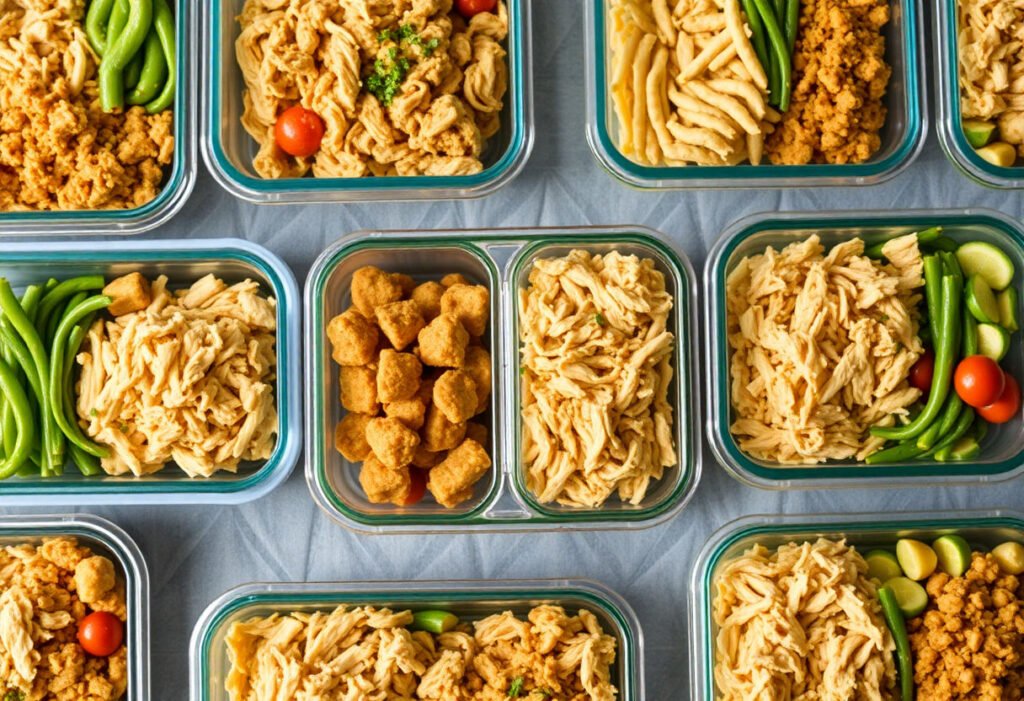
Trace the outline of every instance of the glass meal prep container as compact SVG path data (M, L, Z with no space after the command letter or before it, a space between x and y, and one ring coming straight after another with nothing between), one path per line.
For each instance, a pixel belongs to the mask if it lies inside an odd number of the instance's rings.
M937 130L940 143L948 158L967 176L977 182L987 186L1001 188L1024 188L1024 166L1002 167L990 163L981 158L969 144L963 131L959 79L957 8L960 0L938 0L933 12L934 32L936 39L936 84L938 121Z
M150 278L166 274L171 290L186 286L211 272L231 284L248 278L259 282L263 294L277 298L277 373L275 394L280 423L276 447L266 463L242 464L237 474L218 472L210 478L191 478L172 465L158 473L142 477L100 475L86 478L69 465L60 477L9 478L0 482L0 501L9 506L37 505L222 503L235 505L262 497L285 480L297 462L301 446L301 402L299 384L298 334L299 330L298 287L291 270L279 257L260 246L237 239L192 240L134 241L99 247L95 242L25 243L6 245L0 253L0 276L9 279L17 294L26 284L34 284L52 277L60 279L88 274L102 274L112 277L137 271Z
M388 201L474 198L490 194L515 178L525 165L533 146L532 69L530 22L531 0L505 0L509 17L509 34L504 44L508 54L508 88L504 101L499 132L488 139L481 158L485 169L478 174L458 176L408 176L402 177L265 179L258 176L250 164L259 148L242 126L244 81L235 56L235 43L241 31L237 20L246 0L212 0L202 19L203 48L203 103L201 118L203 156L214 178L233 195L253 203L304 203L354 201Z
M725 289L727 277L741 258L763 252L770 245L777 250L817 233L826 248L854 237L884 234L905 234L940 225L944 234L960 242L976 240L994 243L1010 257L1017 271L1013 285L1020 287L1024 264L1024 226L1000 213L987 210L925 210L898 212L770 213L755 215L733 225L719 239L709 256L704 281L708 292L705 315L708 388L707 437L715 457L735 479L755 487L780 490L798 488L873 487L915 484L940 485L993 482L1009 479L1024 472L1024 422L1018 417L1000 426L992 425L977 458L961 462L941 462L926 460L870 465L849 461L834 461L818 466L783 466L754 459L739 448L729 429L733 421L729 368L731 353L726 336L727 321ZM999 365L1018 378L1024 373L1024 346L1014 334L1010 349ZM1018 300L1018 313L1024 312Z
M127 648L128 688L122 701L150 701L150 607L149 577L146 563L140 550L131 537L116 525L104 519L87 514L30 516L0 515L0 547L28 544L39 546L46 539L64 536L75 537L80 544L89 548L97 555L105 556L114 564L118 580L125 585L127 620L124 630L124 642Z
M165 167L164 182L156 198L141 207L125 209L68 210L64 211L0 211L0 236L27 235L39 236L116 234L127 235L143 233L166 223L181 209L191 193L196 179L196 139L194 121L196 75L192 47L196 46L192 16L194 3L189 0L170 0L175 17L176 65L176 86L173 108L174 157L169 167Z
M424 533L446 532L645 528L677 515L692 494L699 477L700 461L697 409L691 398L698 396L694 366L696 354L694 275L687 259L662 242L663 235L640 227L600 228L477 231L397 232L359 232L347 236L325 251L310 271L305 290L306 386L306 476L315 501L333 519L352 530L369 533L401 532ZM666 470L663 479L652 485L641 505L621 503L614 495L601 509L587 510L538 504L526 488L520 452L518 289L525 287L534 259L564 255L576 248L598 253L616 251L654 259L674 300L671 330L677 339L669 399L674 415L674 434L680 466ZM460 272L475 284L485 284L492 294L489 327L484 343L492 355L492 390L489 410L485 415L493 470L477 484L474 498L449 511L427 499L411 507L370 504L358 482L358 467L344 459L334 448L334 428L343 415L338 395L339 367L333 362L326 330L329 320L349 307L352 274L367 264L410 275L420 282Z
M534 607L545 604L563 606L567 612L585 609L594 613L605 632L616 639L616 660L612 670L612 683L619 691L620 701L642 701L644 697L644 643L639 621L628 603L619 595L600 584L586 580L495 580L489 581L357 582L327 583L258 583L243 585L227 592L208 607L194 627L190 645L190 701L227 701L225 682L230 667L225 639L232 623L253 617L292 612L330 611L340 605L385 607L394 610L444 609L465 620L478 620L489 615L509 611L521 616Z
M713 615L714 578L720 568L758 543L772 549L793 542L813 542L819 538L845 539L863 555L873 548L891 549L899 538L915 538L930 543L942 534L955 533L964 537L973 548L988 550L1006 541L1024 542L1024 515L1011 511L999 510L983 512L969 511L952 514L945 512L910 513L894 516L890 513L790 515L767 515L743 517L721 528L710 537L698 557L693 573L690 595L691 626L690 675L693 701L712 701L718 698L714 675L716 640L718 632Z
M923 60L918 0L890 0L891 18L885 28L886 48L885 59L892 69L885 101L889 111L881 135L881 148L869 161L860 164L754 165L690 166L678 167L641 165L619 151L616 134L618 121L608 87L611 68L611 49L608 37L611 0L592 0L585 3L586 76L587 92L587 139L599 162L615 177L634 187L656 189L680 189L863 185L876 184L892 178L908 166L921 151L927 132L927 107L919 77Z

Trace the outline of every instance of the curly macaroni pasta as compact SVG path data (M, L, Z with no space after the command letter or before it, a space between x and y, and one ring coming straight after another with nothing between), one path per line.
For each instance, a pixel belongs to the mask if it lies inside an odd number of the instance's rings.
M236 43L236 54L245 82L243 125L260 146L252 167L264 178L299 177L311 172L316 177L354 177L400 175L465 175L482 171L481 155L487 139L497 133L509 76L501 43L508 34L508 9L500 2L495 13L480 13L468 21L452 11L452 0L247 0L239 20L243 29ZM297 103L319 114L326 128L319 152L309 158L294 158L275 144L274 127L279 114Z

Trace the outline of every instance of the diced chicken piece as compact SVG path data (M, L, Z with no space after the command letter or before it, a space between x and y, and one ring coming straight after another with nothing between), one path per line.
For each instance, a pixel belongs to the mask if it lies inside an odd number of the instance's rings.
M469 346L466 351L463 369L472 377L475 384L477 399L477 404L474 411L474 415L484 412L488 408L492 382L491 365L491 356L487 350L478 346Z
M384 412L387 417L397 419L412 430L417 431L422 427L425 421L426 412L426 408L424 404L419 398L414 397L410 399L387 403L384 406Z
M464 363L466 350L469 340L469 335L465 329L454 316L442 314L425 327L419 334L419 353L421 361L426 365L434 367L461 367Z
M398 420L393 418L375 418L368 423L366 431L366 439L376 458L386 466L395 469L407 467L412 461L417 447L420 443L420 438L418 434Z
M152 302L151 286L149 280L137 271L127 275L117 278L106 285L103 289L103 294L113 298L113 303L106 309L111 315L117 317L146 309Z
M340 366L362 366L372 362L376 353L379 336L376 326L354 308L350 308L330 321L327 328L327 335L333 347L332 357Z
M351 286L352 303L362 315L368 319L374 319L376 315L376 309L380 306L401 300L404 294L401 279L397 279L395 275L383 271L373 266L366 266L356 271L353 275Z
M412 300L405 300L382 305L376 309L376 318L381 330L395 349L402 350L415 341L419 333L426 324L417 303Z
M468 285L472 283L460 273L450 273L441 278L440 284L446 288L448 288L454 285L459 284Z
M427 412L427 416L423 431L423 441L427 449L433 452L439 452L455 448L464 439L466 432L466 423L451 423L441 410L432 405Z
M335 431L335 449L347 460L351 462L359 462L365 460L372 452L366 438L366 428L373 417L366 414L348 412L337 425Z
M485 449L477 442L470 439L462 442L458 447L451 451L443 461L431 469L428 484L428 489L438 502L448 508L453 508L473 497L473 485L483 477L491 467L491 461Z
M417 286L413 291L410 298L417 304L424 319L428 323L438 316L441 312L441 301L446 289L442 284L434 281L430 281Z
M445 416L453 424L464 423L476 413L477 401L477 392L475 383L469 373L462 370L448 370L434 383L433 394L433 403Z
M449 314L456 317L473 338L482 336L486 331L490 308L490 296L486 287L479 285L456 284L448 287L441 300L441 314Z
M379 412L379 405L377 397L377 387L376 374L372 369L365 367L350 367L342 366L340 370L340 389L342 406L349 411L374 416Z
M84 604L90 604L100 601L113 589L116 583L116 577L113 564L108 558L100 556L94 556L83 560L76 566L74 578L79 598Z
M380 355L377 373L377 400L383 403L402 401L413 398L419 389L422 372L422 365L415 355L408 353L403 353L392 350L383 350Z
M359 481L369 501L377 504L390 503L401 506L408 499L411 487L411 478L408 468L393 469L386 466L375 457L371 455L363 463L359 476Z

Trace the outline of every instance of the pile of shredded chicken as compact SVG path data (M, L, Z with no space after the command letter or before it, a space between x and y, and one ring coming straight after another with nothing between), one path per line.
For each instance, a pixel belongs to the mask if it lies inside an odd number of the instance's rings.
M674 301L653 261L614 252L602 255L575 249L566 257L536 260L529 276L529 286L519 291L522 392L523 452L528 487L541 503L557 502L572 507L598 508L617 491L624 503L641 504L651 483L662 478L664 469L678 464L672 435L673 413L667 398L673 374L674 335L668 330Z
M267 460L275 447L278 422L274 396L276 373L276 303L260 295L258 282L248 280L231 286L211 274L197 281L188 290L168 291L166 276L157 278L143 301L128 308L139 310L95 322L77 359L82 366L78 392L77 412L88 435L111 450L101 463L107 474L140 476L156 472L172 461L191 477L208 477L220 469L235 473L241 461Z
M124 645L107 658L87 655L77 641L78 623L93 611L109 612L126 622L124 583L118 579L114 565L108 558L96 555L71 537L48 539L39 546L28 544L0 548L0 698L24 701L116 701L124 696L128 679L126 649Z
M139 207L156 198L163 178L163 169L173 158L172 114L170 109L151 116L140 106L108 114L102 111L98 97L97 74L98 59L91 50L83 28L85 0L5 0L0 3L0 210L110 209Z
M715 574L713 612L717 632L714 673L719 701L787 701L791 699L870 699L879 701L896 698L895 644L882 616L875 585L867 576L867 564L857 551L843 543L820 538L816 543L787 544L772 552L758 544L724 566Z
M963 118L998 119L1000 139L1017 146L1020 154L1024 156L1024 25L1024 6L1012 0L959 0L957 13L958 27L959 83Z
M896 416L904 416L921 394L905 379L923 350L918 334L918 305L921 300L923 263L914 233L887 242L883 248L888 264L864 256L864 242L857 238L836 245L827 253L816 235L777 252L769 246L765 253L742 259L727 278L728 341L731 351L731 398L735 420L730 428L741 449L760 460L788 464L813 464L832 459L863 458L883 446L884 440L867 435L871 425L892 425Z
M315 177L353 177L395 175L462 175L480 172L485 141L498 132L509 77L502 43L508 32L508 16L504 2L499 2L496 11L477 14L468 22L452 10L452 0L247 0L239 20L242 30L236 44L237 58L246 86L242 124L260 146L252 167L264 178L300 177L311 171ZM274 139L274 124L282 112L298 103L320 115L326 127L320 150L311 158L295 158L282 151ZM386 105L364 87L379 64L385 75L400 60L410 64L391 103ZM415 33L416 41L400 40L394 35L405 27Z
M595 615L585 609L570 617L561 607L544 605L533 608L525 621L506 611L439 635L407 629L414 619L410 611L393 612L387 609L340 607L330 613L294 613L234 622L226 639L231 669L225 684L231 701L267 701L290 698L296 701L387 699L435 701L504 701L512 697L529 701L614 701L618 694L610 679L616 652L616 640L605 633Z

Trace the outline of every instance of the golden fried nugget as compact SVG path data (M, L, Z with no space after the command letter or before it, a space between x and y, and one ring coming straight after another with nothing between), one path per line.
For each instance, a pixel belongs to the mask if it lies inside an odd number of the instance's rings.
M106 310L111 315L117 317L146 309L152 302L151 286L149 280L137 271L127 275L119 277L107 284L101 292L105 295L111 297L113 301Z
M456 424L465 422L475 414L478 400L475 382L469 374L462 370L448 370L435 382L433 390L433 404L442 411L450 422Z
M412 430L418 431L423 425L425 421L426 407L424 403L418 398L414 398L387 403L384 406L384 412L387 417L397 419Z
M479 285L470 285L456 284L449 287L444 294L441 301L441 313L455 316L472 337L481 337L486 331L489 314L490 295L486 287Z
M361 366L372 362L375 356L379 337L377 327L354 308L350 308L328 322L327 335L333 347L332 357L337 364L344 366Z
M368 423L366 431L366 439L375 456L385 465L392 468L403 468L412 462L416 448L420 443L419 435L396 418L375 418Z
M409 496L411 488L411 476L408 468L393 469L386 466L371 454L363 463L359 476L359 481L369 501L377 504L390 503L400 506L404 505Z
M414 289L411 295L411 299L419 306L421 314L426 322L431 321L441 313L441 299L446 289L443 285L434 281L429 281L418 286Z
M488 407L492 382L491 365L491 356L487 350L478 346L471 346L466 349L464 364L462 369L472 377L476 387L477 403L474 415L484 412Z
M440 462L445 456L446 452L434 452L427 449L422 442L417 448L413 458L412 466L422 469L427 469L431 468Z
M425 423L422 431L423 441L429 451L438 452L454 448L463 440L467 427L465 423L451 423L442 411L432 404L428 409Z
M367 266L357 270L353 275L351 286L352 303L363 316L368 319L374 319L377 307L393 302L400 301L403 297L402 283L396 276L381 270L373 266Z
M487 473L491 466L491 460L482 445L471 439L467 439L456 448L450 451L444 460L430 470L428 488L438 502L448 508L452 508L472 497L474 485Z
M395 349L402 350L417 339L417 335L424 327L426 323L416 302L412 300L404 300L383 305L377 308L376 313L377 322L381 330Z
M366 414L348 412L336 426L335 435L335 448L345 459L351 462L359 462L365 460L372 452L366 438L366 427L373 417Z
M475 422L468 422L465 436L467 439L471 439L483 446L487 446L488 444L489 432L486 426Z
M411 353L403 353L393 350L384 350L380 353L376 378L377 386L377 400L383 403L394 402L412 398L419 388L423 368L419 360Z
M375 371L367 367L359 367L341 366L340 371L340 390L342 406L349 411L374 416L380 411L377 396L377 384Z
M461 273L452 273L442 277L440 284L446 288L450 287L457 284L464 284L466 285L471 284L469 280L464 277Z
M460 367L464 364L465 353L469 340L469 334L454 316L446 314L442 314L428 324L419 334L419 355L422 362L426 365L436 367Z
M410 297L417 284L413 278L407 274L397 273L392 274L394 280L398 282L402 289L403 293L403 297L407 298Z
M431 406L433 399L433 386L435 382L434 378L429 376L425 373L421 382L420 387L415 396L422 402L425 408Z

